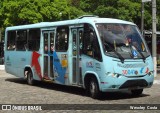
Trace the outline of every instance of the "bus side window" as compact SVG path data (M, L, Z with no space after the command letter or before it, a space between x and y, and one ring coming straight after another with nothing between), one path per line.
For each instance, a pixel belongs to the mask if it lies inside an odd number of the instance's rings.
M102 61L102 58L100 48L98 41L98 40L95 33L94 32L93 43L92 41L93 47L93 52L94 58L100 61Z
M68 50L68 46L69 32L69 27L67 26L61 26L57 28L56 40L56 44L55 47L56 51L63 51L64 52Z
M16 50L25 51L26 50L25 46L27 43L27 31L25 30L19 30L18 32L17 30L16 44Z
M83 53L89 56L93 56L92 49L91 45L92 46L91 44L92 40L90 28L88 24L84 24L84 33L83 46Z
M80 55L82 54L82 50L83 42L83 31L81 29L79 32L79 43Z
M9 51L14 50L15 50L15 43L16 35L16 31L8 31L7 40L7 50L11 50Z
M83 47L83 53L96 59L100 61L102 61L101 52L100 53L100 48L96 34L93 28L94 27L90 27L92 26L88 24L84 24L84 32Z
M40 47L40 29L30 29L29 31L28 44L28 50L31 51L38 51Z

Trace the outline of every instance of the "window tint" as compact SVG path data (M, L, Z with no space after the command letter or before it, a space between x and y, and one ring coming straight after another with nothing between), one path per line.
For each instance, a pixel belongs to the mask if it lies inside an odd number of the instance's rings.
M44 39L44 54L48 54L49 50L48 49L48 33L44 33L43 35Z
M30 29L29 31L28 44L28 50L31 51L38 51L40 46L40 29Z
M31 29L29 30L22 30L12 31L8 31L7 40L7 50L12 50L16 49L18 51L27 51L25 50L34 51L38 51L40 46L40 29ZM28 37L28 41L27 39Z
M80 52L80 56L82 54L82 50L83 42L83 30L80 30L79 33L79 44Z
M20 51L18 50L22 51L26 50L27 40L27 30L20 30L18 31L17 32L16 45L16 50L17 50Z
M15 48L15 43L16 35L16 31L8 31L7 40L7 50L14 50Z
M2 42L0 42L0 58L4 57L4 43Z
M62 26L57 28L56 42L56 51L67 51L68 49L68 45L69 31L69 27L67 26Z
M88 24L84 24L84 32L83 47L83 53L96 59L100 61L102 61L102 56L101 55L100 48L96 34L92 26Z

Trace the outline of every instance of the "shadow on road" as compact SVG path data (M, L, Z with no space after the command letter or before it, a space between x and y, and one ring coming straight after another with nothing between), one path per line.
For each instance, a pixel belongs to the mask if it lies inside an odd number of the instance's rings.
M33 86L31 86L27 85L30 87L36 87L43 88L51 90L54 90L67 93L83 96L87 96L86 92L83 88L71 86L67 86L51 83L36 81L35 85ZM151 95L143 94L139 96L135 96L131 95L132 94L128 91L120 91L122 92L118 91L120 92L109 92L103 93L101 97L98 99L102 101L109 100L116 100L123 99L138 98L149 96ZM28 85L27 84L26 80L18 78L6 78L8 79L4 79L6 80L4 81L11 82L19 84L24 84Z

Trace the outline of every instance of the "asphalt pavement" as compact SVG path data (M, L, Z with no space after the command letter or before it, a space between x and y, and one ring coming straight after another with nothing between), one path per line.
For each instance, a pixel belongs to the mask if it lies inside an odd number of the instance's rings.
M23 112L32 113L36 113L34 112L41 113L55 113L59 112L64 113L74 113L78 111L78 113L116 113L117 105L121 104L126 106L125 107L129 109L131 105L135 105L135 107L140 106L144 107L143 106L145 103L147 106L151 106L155 104L156 104L158 108L158 110L129 110L125 110L122 108L117 112L124 113L155 113L159 113L160 93L160 87L159 89L160 83L160 68L158 68L157 75L155 78L153 86L150 88L145 88L143 94L139 96L132 96L130 92L110 92L104 93L103 98L101 99L93 99L89 97L85 94L85 90L81 88L65 86L54 84L42 82L38 82L33 86L27 85L27 83L24 79L20 79L12 75L5 72L4 68L5 67L0 65L0 84L1 82L0 88L1 94L0 99L0 103L3 104L15 104L26 105L28 104L37 105L41 104L46 105L51 105L58 104L61 106L69 104L72 105L81 105L88 104L92 105L96 104L100 104L100 106L110 104L115 105L110 109L114 109L109 111L107 110L103 110L96 108L98 110L87 110L88 108L85 110L71 110L67 111L65 110L59 111L55 110L53 106L49 108L54 110L51 110L45 110L41 112L39 111L25 111ZM16 113L19 111L15 110L15 111L11 110L13 111L7 113ZM5 112L0 110L1 113Z

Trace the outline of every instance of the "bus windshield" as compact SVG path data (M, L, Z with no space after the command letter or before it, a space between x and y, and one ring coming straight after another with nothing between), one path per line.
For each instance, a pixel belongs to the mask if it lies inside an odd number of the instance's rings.
M140 58L144 59L145 58L149 55L148 48L147 48L145 43L141 36L139 31L137 27L134 25L122 24L114 23L98 23L100 24L96 24L96 26L98 30L99 36L100 36L104 51L106 55L108 55L120 58Z

